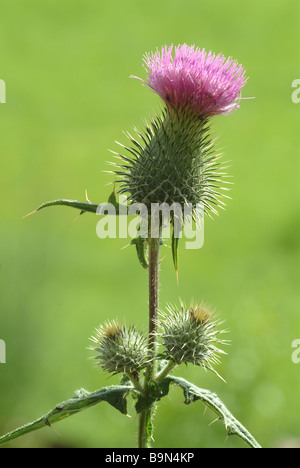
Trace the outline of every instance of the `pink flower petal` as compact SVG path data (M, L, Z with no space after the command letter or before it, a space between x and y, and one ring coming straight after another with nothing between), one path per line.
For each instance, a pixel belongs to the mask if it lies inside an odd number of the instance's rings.
M148 74L147 79L142 81L157 93L166 103L170 107L176 109L187 109L199 116L206 115L228 114L233 112L239 107L238 100L242 87L246 84L245 72L242 66L230 57L226 59L222 54L216 55L210 51L207 54L205 50L183 44L176 47L173 55L173 45L162 47L161 52L157 49L155 53L149 53L144 56L144 67Z

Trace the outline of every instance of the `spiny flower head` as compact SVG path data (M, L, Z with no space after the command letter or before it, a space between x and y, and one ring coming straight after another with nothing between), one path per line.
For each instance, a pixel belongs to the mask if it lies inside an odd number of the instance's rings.
M224 352L215 345L225 342L218 336L223 332L216 329L218 323L213 320L213 313L207 306L202 303L199 305L195 304L187 307L182 303L180 308L168 306L166 313L160 312L159 324L161 331L158 333L162 340L162 344L165 349L163 353L163 358L172 361L177 364L186 363L190 363L204 367L212 370L211 364L219 362L217 355Z
M165 107L160 115L153 119L143 132L137 132L140 140L128 135L132 145L128 146L121 145L128 154L116 154L121 160L114 172L118 177L117 181L121 184L119 193L128 193L130 202L144 204L149 208L152 203L166 203L170 206L174 203L203 206L206 213L217 213L217 208L224 205L221 199L224 195L220 192L227 189L221 185L225 175L219 163L219 155L215 154L214 142L210 129L210 121L213 116L231 113L239 107L238 98L246 81L244 68L236 61L195 47L184 44L174 48L165 46L153 53L149 53L144 56L144 67L149 75L143 81L163 99Z
M91 340L97 345L89 349L96 351L97 355L95 356L103 370L113 374L122 373L135 374L141 370L147 363L147 345L145 337L132 326L130 327L122 326L116 321L112 321L100 326L95 332L95 336L91 336Z
M202 49L184 44L176 46L173 57L173 44L169 47L165 46L153 53L144 54L144 67L148 73L148 77L143 81L162 98L167 105L175 110L186 109L199 116L210 116L222 114L228 114L236 110L239 106L237 100L246 81L245 71L241 65L230 57L226 59L221 53L217 55L209 51L207 54L206 49Z

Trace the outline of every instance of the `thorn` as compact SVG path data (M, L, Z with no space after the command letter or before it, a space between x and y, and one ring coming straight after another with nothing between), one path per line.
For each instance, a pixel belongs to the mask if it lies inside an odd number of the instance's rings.
M86 201L89 203L93 203L89 200L87 190L86 188L85 193L86 197Z
M216 422L220 420L220 417L218 417L215 419L210 423L209 424L208 426L210 426Z
M61 436L61 434L55 429L54 428L50 423L49 426L52 430L55 434L56 432L56 435Z
M26 219L24 218L28 217L33 214L37 212L39 210L35 210L22 217L22 219Z
M84 213L86 212L83 211L81 211L79 215L71 222L74 223L80 218L80 216Z
M60 436L60 433L55 429L53 427L50 422L47 418L43 418L44 420L45 425L51 428L56 434Z
M131 245L130 243L128 244L127 244L120 249L123 250Z
M178 268L176 271L176 274L177 286L179 286L179 281L178 272Z

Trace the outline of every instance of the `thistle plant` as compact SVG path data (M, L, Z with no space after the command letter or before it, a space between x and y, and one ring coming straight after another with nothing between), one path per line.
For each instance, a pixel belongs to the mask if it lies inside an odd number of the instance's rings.
M121 375L120 385L109 386L92 393L82 390L76 392L73 398L62 403L41 418L0 438L0 444L25 433L53 423L104 400L126 415L126 399L130 393L136 401L135 408L138 415L138 448L149 448L153 440L153 418L158 402L168 394L172 383L182 387L187 404L200 400L218 415L223 422L229 435L237 435L252 447L259 448L258 444L244 426L235 419L215 393L198 387L183 379L172 374L181 364L192 365L218 374L215 368L220 362L220 356L224 354L221 324L210 308L202 302L197 303L159 306L159 291L160 252L164 243L163 234L163 216L161 210L154 218L153 207L180 207L170 211L172 253L176 274L178 270L178 247L180 236L175 226L180 217L181 227L188 222L185 216L178 215L187 204L191 208L192 222L196 223L199 216L216 214L219 208L223 208L226 195L226 175L212 135L211 122L215 116L231 114L239 108L242 89L247 81L244 68L235 60L183 44L175 48L166 46L144 56L145 79L137 78L161 97L162 105L160 111L145 127L143 131L135 130L135 136L128 135L128 145L121 145L123 151L114 154L117 159L112 164L114 189L107 201L114 207L116 216L137 204L139 213L145 210L136 235L131 244L135 246L141 265L148 273L148 331L146 336L133 325L119 325L118 321L110 318L107 322L98 326L92 336L94 359L105 373ZM64 199L43 203L36 211L50 206L63 205L79 209L81 213L99 213L99 204ZM127 198L125 204L119 204L116 196L125 194Z

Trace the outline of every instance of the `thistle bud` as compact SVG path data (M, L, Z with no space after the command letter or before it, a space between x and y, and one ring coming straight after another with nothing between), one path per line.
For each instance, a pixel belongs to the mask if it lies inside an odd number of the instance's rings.
M100 326L95 332L95 336L91 336L91 340L96 344L92 349L98 353L95 357L102 369L110 373L116 374L118 373L135 374L141 370L147 363L147 345L146 340L142 334L136 330L134 326L129 327L121 326L116 321L112 321Z
M161 331L159 334L162 340L162 344L165 349L162 355L164 359L174 362L175 364L190 363L212 370L211 365L219 362L217 355L224 352L215 345L225 342L217 336L223 332L216 329L218 323L213 320L213 312L205 305L191 305L188 309L182 304L180 309L168 306L167 313L160 313L160 318L159 323Z

